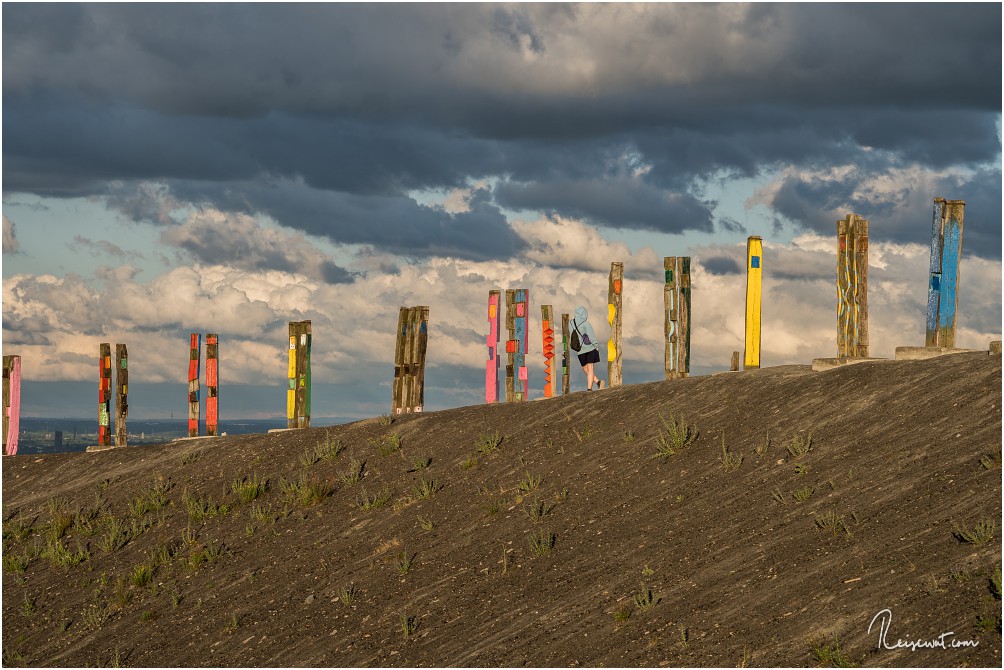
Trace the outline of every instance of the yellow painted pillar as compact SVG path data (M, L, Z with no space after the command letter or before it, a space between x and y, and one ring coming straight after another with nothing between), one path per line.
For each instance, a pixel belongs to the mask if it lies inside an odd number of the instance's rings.
M744 369L760 368L761 324L762 270L763 261L762 240L760 236L749 236L747 244L747 277L746 300L745 337L745 354Z

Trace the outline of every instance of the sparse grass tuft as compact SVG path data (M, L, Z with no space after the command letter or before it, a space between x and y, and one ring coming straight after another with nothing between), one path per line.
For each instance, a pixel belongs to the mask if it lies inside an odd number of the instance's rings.
M84 562L90 558L90 554L88 550L77 543L77 552L72 552L65 547L61 540L53 540L50 538L46 546L41 552L42 557L50 560L53 564L67 569L72 566Z
M792 494L792 496L796 502L800 503L806 500L811 497L814 492L814 487L810 486L808 486L795 490Z
M354 583L350 583L347 587L340 587L338 593L338 597L342 604L347 607L350 607L354 601L357 590Z
M153 568L150 564L142 563L134 566L130 578L132 583L138 587L142 587L148 584L152 580L153 574Z
M461 467L464 469L470 469L478 465L478 459L475 457L470 457L461 462Z
M527 493L536 489L540 486L542 479L540 476L535 476L527 471L525 476L516 486L517 490L522 493Z
M231 484L231 489L238 497L242 503L249 503L255 500L267 491L268 483L268 479L259 479L257 474L253 474L239 479L235 479Z
M301 472L299 478L295 480L280 479L280 489L288 502L304 508L318 504L333 493L334 489L333 484L327 479L322 479L315 475L308 477L305 472Z
M398 552L394 560L394 564L400 575L404 575L408 573L412 567L417 554L410 554L403 550Z
M630 603L625 603L616 609L613 614L615 621L620 622L627 621L632 615L635 609Z
M539 522L552 511L553 506L549 506L546 502L538 498L535 498L532 503L528 503L525 510L529 518L535 522Z
M196 523L200 522L207 518L226 515L229 511L229 506L224 504L222 505L216 503L211 500L204 500L195 495L190 494L186 489L183 493L182 499L188 513L189 520Z
M838 535L842 531L846 532L847 536L851 536L851 531L843 516L831 510L821 515L815 515L815 524L818 528L828 531L834 536Z
M407 639L417 631L419 624L418 618L404 614L399 615L400 626L403 636Z
M530 536L529 541L531 551L538 556L542 556L548 554L554 546L556 541L556 534L547 530L541 529Z
M49 523L46 530L48 539L56 541L60 540L72 526L76 514L76 510L72 509L69 502L62 498L52 498L47 503L47 509L49 517Z
M623 442L628 443L632 443L635 439L635 435L633 431L628 430L624 432L623 438Z
M489 453L498 449L503 440L503 436L497 430L490 433L481 435L475 446L476 452L484 455Z
M803 464L797 464L794 466L794 470L797 475L804 475L808 473L811 469L809 465Z
M81 617L82 622L87 629L91 631L97 631L107 622L111 615L111 613L107 605L90 605L83 610Z
M362 510L369 510L381 507L389 501L391 494L388 490L384 489L376 494L370 495L364 490L361 496L357 499L357 503Z
M1002 575L1001 566L999 565L995 565L994 569L989 579L989 588L992 595L996 600L1000 601L1002 598Z
M671 414L668 420L660 413L659 417L665 431L659 429L655 457L665 460L680 453L683 449L694 441L699 433L682 418L678 421Z
M315 449L315 454L320 460L331 461L338 457L344 450L344 446L339 440L333 439L329 434L325 436L324 441L317 445Z
M417 517L420 527L424 530L428 531L432 531L435 525L433 520L421 517Z
M777 488L771 494L773 499L778 502L784 504L786 501L786 499L782 493Z
M794 435L791 441L786 445L786 449L790 456L796 458L810 451L812 443L812 433L810 432L806 438L799 435Z
M982 468L986 470L996 469L1001 467L1002 457L1002 445L999 443L994 451L981 457L979 463Z
M423 470L431 465L432 459L426 456L422 456L411 459L411 467L407 471L408 473Z
M365 461L361 462L353 458L349 461L348 469L338 474L343 484L350 486L358 483L364 474L365 465Z
M154 480L152 485L129 503L129 509L132 516L139 518L150 512L156 512L166 507L171 502L167 495L173 486L168 479L164 481L162 477Z
M25 593L21 606L21 615L27 618L31 618L38 610L35 599L31 598Z
M813 647L813 653L816 660L825 667L855 667L858 665L846 656L841 648L838 637L834 636L832 642L828 643L821 642Z
M755 451L757 455L762 456L766 455L770 448L771 444L771 440L770 436L769 431L767 431L763 442L759 443L755 446Z
M433 480L426 481L423 477L414 488L417 497L421 499L427 499L432 497L436 492L442 488L442 485Z
M659 602L661 599L655 596L651 588L643 584L641 586L641 591L635 595L633 599L636 606L640 611L646 611Z
M984 544L992 539L995 533L996 527L995 521L991 519L983 519L975 524L972 529L955 525L955 529L954 536L961 542L976 545L980 545Z
M722 454L719 460L726 471L730 471L738 469L742 464L744 458L741 453L728 451L725 441L725 436L723 431L721 438L721 448Z
M401 446L400 436L397 432L384 437L377 444L380 455L387 456L400 450Z

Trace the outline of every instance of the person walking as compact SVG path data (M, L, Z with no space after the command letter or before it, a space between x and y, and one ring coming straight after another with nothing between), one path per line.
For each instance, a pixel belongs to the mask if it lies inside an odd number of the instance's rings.
M594 365L600 361L599 349L597 345L598 341L593 327L588 321L588 313L584 306L579 305L575 310L573 322L574 330L578 332L578 337L581 344L578 354L578 359L583 368L587 383L587 390L592 390L594 385L599 389L604 388L605 383L594 374Z

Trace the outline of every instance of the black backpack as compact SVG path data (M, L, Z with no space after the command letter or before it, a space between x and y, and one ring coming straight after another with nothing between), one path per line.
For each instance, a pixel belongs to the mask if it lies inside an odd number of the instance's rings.
M573 320L573 331L570 338L570 345L571 349L577 352L581 350L581 343L578 332L577 328L577 324Z

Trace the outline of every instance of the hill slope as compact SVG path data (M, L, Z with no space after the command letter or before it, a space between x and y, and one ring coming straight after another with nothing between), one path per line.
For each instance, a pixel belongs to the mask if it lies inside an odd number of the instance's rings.
M476 406L401 418L377 418L340 427L122 449L93 454L13 457L3 459L4 546L3 643L5 665L263 666L660 666L811 665L844 660L871 665L1000 665L1001 359L982 353L924 361L868 363L820 373L799 365L631 386L517 405ZM877 613L892 612L885 644L941 638L947 648L879 649ZM677 454L655 458L657 448L682 419L697 436ZM269 482L254 502L242 502L234 484L242 478ZM811 449L799 456L793 438L811 435ZM488 436L497 431L503 440L494 449Z

